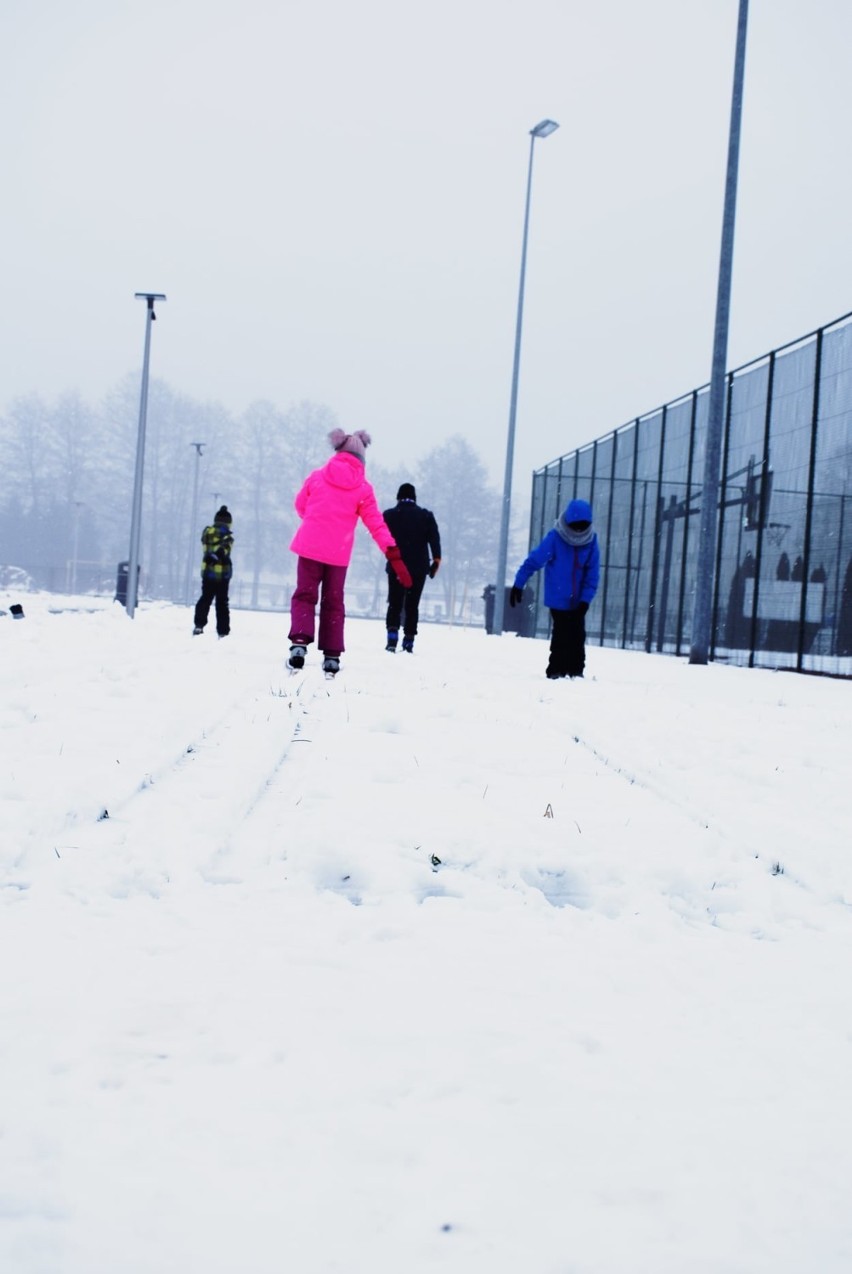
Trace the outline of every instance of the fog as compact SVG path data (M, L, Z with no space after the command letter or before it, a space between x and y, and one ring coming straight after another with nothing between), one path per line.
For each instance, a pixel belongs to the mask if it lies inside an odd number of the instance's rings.
M737 0L614 0L593 6L573 0L438 0L426 7L390 0L297 5L286 0L153 0L144 7L121 0L12 0L3 11L0 126L5 182L0 411L20 394L55 396L74 390L95 401L141 365L145 312L134 291L163 291L152 347L152 372L179 392L239 414L259 398L285 409L305 399L326 406L347 429L370 428L377 462L402 467L452 436L466 437L499 485L504 463L530 128L549 115L561 128L535 149L515 479L527 489L530 470L709 379ZM844 146L852 99L847 64L852 12L841 0L751 0L729 357L735 366L834 318L849 308L847 220L852 184Z

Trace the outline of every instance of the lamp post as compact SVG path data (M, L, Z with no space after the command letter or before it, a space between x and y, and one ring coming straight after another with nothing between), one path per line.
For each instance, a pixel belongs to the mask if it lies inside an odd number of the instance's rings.
M703 665L708 662L711 639L712 606L715 548L718 514L721 453L725 411L727 352L741 121L748 8L748 0L739 0L738 22L730 120L725 194L718 280L710 389L696 567L696 582L689 663Z
M83 506L84 502L80 501L74 501L73 536L73 554L70 591L72 595L76 594L77 588L77 572L79 540L79 532L80 510Z
M560 126L554 121L545 118L530 130L530 145L517 313L507 446L496 580L495 606L491 632L495 635L502 634L510 514L518 388L525 281L534 146L536 139L549 137Z
M190 444L196 449L192 509L191 534L185 584L185 601L188 605L191 599L190 592L191 573L193 557L195 550L195 531L197 515L199 472L200 459L203 453L202 449L206 444L202 442L194 442Z
M146 426L151 332L151 324L156 318L154 302L167 300L165 294L147 293L135 293L135 299L146 299L147 309L142 377L132 512L126 603L127 612L130 619L134 617L137 600L142 496L144 467L145 432Z

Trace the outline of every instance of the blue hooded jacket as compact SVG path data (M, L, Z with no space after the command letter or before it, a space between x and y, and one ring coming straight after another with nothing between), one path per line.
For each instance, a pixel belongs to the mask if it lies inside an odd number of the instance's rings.
M563 514L537 547L533 549L517 571L514 586L522 590L533 574L544 566L544 604L552 610L575 610L580 602L591 603L598 588L600 573L600 554L597 536L593 531L589 542L582 545L570 545L565 537L569 534L567 524L573 521L592 521L592 506L585 500L575 499L570 502Z

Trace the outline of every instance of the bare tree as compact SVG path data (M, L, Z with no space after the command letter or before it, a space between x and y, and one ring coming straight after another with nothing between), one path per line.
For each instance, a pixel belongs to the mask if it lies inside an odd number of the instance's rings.
M466 617L475 601L480 601L486 585L493 576L499 530L500 496L488 486L486 469L465 438L456 435L424 457L418 464L417 490L419 502L432 509L438 523L442 542L442 564L435 581L442 587L446 614L452 621Z

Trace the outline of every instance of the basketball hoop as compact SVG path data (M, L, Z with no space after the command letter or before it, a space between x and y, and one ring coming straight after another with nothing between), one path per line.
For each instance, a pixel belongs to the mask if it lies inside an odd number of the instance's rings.
M790 528L790 524L769 523L766 527L766 535L769 543L775 547L780 547L787 533Z

